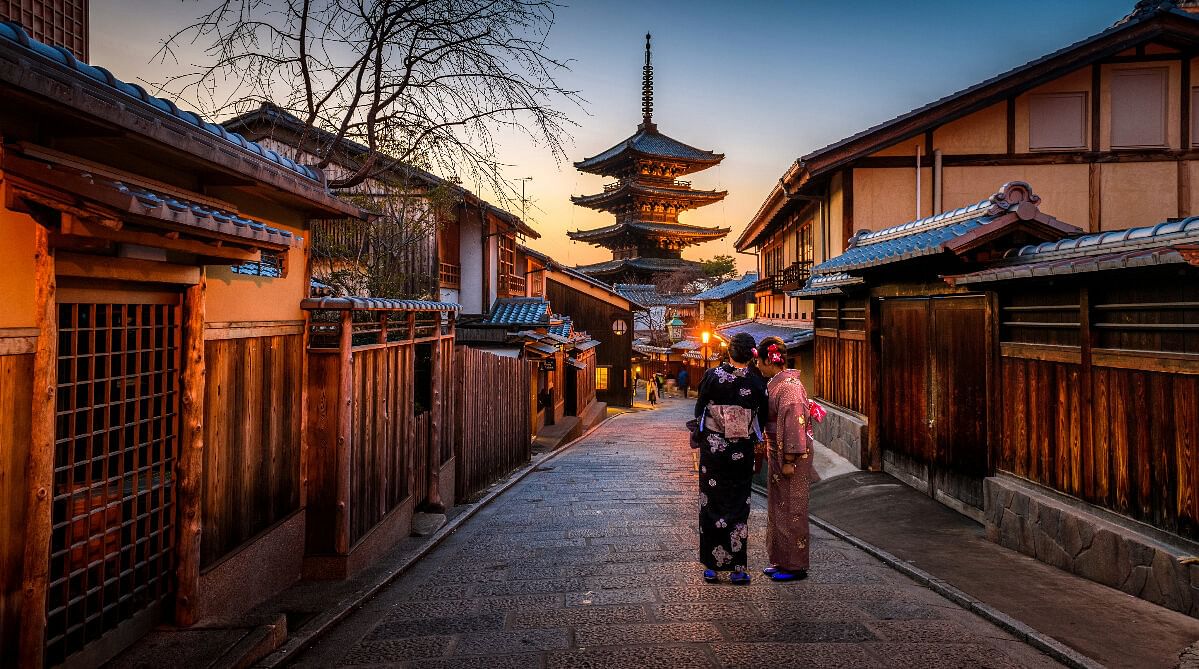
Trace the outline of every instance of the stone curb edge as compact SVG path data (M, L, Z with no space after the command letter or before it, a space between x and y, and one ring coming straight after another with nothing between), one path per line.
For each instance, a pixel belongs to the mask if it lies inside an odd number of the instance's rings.
M497 497L510 489L543 464L556 457L606 424L625 414L619 414L604 419L576 438L544 454L515 472L463 512L436 532L418 551L378 579L342 600L307 623L294 635L289 635L285 642L255 665L255 669L271 669L284 666L296 654L309 646L331 630L363 603L378 593L413 567L468 520L488 505Z
M870 554L884 563L960 606L976 614L1012 634L1017 638L1059 662L1074 669L1103 669L1103 665L1076 651L1047 635L1040 633L1026 624L973 597L952 585L880 548L869 543L814 515L809 515L813 523L841 539ZM762 493L755 485L755 492Z

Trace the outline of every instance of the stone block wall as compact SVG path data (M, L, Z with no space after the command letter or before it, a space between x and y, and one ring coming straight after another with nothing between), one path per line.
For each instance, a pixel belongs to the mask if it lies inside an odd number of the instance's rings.
M850 462L861 470L868 441L866 422L864 418L844 411L817 399L818 403L828 411L824 421L815 424L814 431L816 440Z
M985 479L985 523L988 539L1062 569L1154 603L1199 618L1199 566L1179 563L1178 559L1199 554L1199 548L1178 537L1122 519L1106 511L1013 477L1003 475Z

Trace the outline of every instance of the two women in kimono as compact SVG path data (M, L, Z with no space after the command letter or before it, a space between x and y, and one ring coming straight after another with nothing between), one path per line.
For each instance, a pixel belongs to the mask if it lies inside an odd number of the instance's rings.
M811 439L807 432L808 401L797 371L786 369L786 348L778 338L767 338L759 351L750 335L737 334L729 344L729 360L706 372L700 384L695 414L699 420L700 560L705 567L703 578L710 583L719 582L721 572L730 572L729 581L743 586L752 580L746 569L755 446L765 438L769 472L768 552L771 565L763 572L776 581L793 581L806 577L808 550L807 487L814 473L811 466ZM757 368L753 364L760 355Z

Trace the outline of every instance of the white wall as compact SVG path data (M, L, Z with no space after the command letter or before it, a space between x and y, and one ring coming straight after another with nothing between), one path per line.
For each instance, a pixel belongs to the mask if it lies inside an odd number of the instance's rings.
M461 286L460 293L461 312L468 314L480 314L491 304L483 305L481 300L483 263L481 231L481 225L475 216L467 216L460 229Z

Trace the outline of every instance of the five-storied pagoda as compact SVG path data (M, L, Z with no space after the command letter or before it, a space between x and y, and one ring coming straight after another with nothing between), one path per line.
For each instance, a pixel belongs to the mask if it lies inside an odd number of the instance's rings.
M698 263L681 258L681 249L690 245L722 238L730 232L728 228L704 227L679 223L678 217L681 212L720 201L728 192L693 190L689 181L680 181L678 177L704 170L721 162L723 155L695 148L660 133L652 119L653 103L653 71L650 47L651 36L647 33L643 85L643 119L635 134L604 152L574 164L579 171L615 178L600 194L571 197L576 205L609 212L615 215L616 223L605 227L567 233L571 239L611 249L613 260L577 268L589 275L610 283L620 282L645 283L658 275L692 267Z

